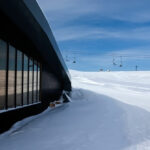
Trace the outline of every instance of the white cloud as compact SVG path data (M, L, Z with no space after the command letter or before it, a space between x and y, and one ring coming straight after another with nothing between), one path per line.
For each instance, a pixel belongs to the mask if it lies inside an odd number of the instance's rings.
M138 27L136 28L123 30L114 28L101 28L95 27L81 26L77 25L79 26L72 26L60 28L56 30L54 30L54 34L58 42L59 41L77 40L86 39L92 39L117 38L122 39L139 40L146 40L150 41L150 27Z
M87 16L91 14L95 14L95 17L101 16L110 18L115 19L132 22L145 22L150 21L150 11L149 7L150 5L150 1L148 0L37 0L40 6L43 10L47 16L50 21L55 21L55 23L67 22L71 20L82 16L85 15Z
M78 23L78 18L85 16L87 18L92 21L90 15L93 14L93 16L97 19L102 17L107 18L116 19L124 21L141 23L150 21L150 11L149 7L150 5L150 1L148 0L37 0L40 6L43 10L52 28L57 41L63 41L81 39L85 39L89 38L89 39L112 38L117 38L146 40L150 40L150 27L141 27L139 28L122 30L114 28L111 29L105 28L90 27L86 24L85 24L81 26L79 21ZM76 18L77 25L69 25L70 21L75 20Z
M90 0L37 0L37 1L45 14L49 22L52 26L57 26L70 22L70 21L81 17L81 16L88 15L93 13L94 14L96 13L98 8L97 7L97 3L94 3L95 0L93 2ZM53 25L54 24L56 25Z

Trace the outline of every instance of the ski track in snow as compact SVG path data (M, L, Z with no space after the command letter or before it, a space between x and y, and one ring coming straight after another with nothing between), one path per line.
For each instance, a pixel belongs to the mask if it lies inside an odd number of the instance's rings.
M25 119L17 123L7 132L0 136L0 150L51 150L122 150L150 150L150 72L82 72L71 70L72 82L73 86L72 99L71 103L64 104L54 109L47 109L46 111L39 115Z

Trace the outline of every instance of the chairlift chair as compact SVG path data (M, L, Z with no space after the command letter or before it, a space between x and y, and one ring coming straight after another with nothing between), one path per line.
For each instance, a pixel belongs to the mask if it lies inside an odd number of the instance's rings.
M123 67L122 60L122 56L120 56L120 65L118 66Z
M75 56L73 61L74 65L76 63Z
M69 62L68 56L66 54L66 62Z
M113 57L113 65L116 66L115 59Z

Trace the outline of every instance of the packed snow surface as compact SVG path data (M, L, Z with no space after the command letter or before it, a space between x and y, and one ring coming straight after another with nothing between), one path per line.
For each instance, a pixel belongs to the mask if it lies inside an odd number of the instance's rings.
M71 70L72 82L73 89L72 96L72 102L60 106L54 109L47 109L46 111L39 115L25 119L17 123L6 133L0 136L0 150L150 150L150 72L80 72Z

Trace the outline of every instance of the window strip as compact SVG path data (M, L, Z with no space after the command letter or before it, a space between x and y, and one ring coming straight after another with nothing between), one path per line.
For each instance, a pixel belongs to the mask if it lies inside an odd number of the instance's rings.
M34 103L34 61L33 59L32 66L33 64L32 70L33 68L32 73L32 103Z
M30 62L29 56L28 58L28 72L27 85L27 104L29 104L29 73L30 65L29 67L30 63L29 60Z
M42 77L42 75L41 68L42 70L42 66L39 62L39 76L40 74L39 81L39 101L41 101L41 83L42 79L41 81Z
M16 109L16 105L17 93L17 49L15 49L15 82L14 87L15 85L14 91L15 89L14 94L14 105Z
M26 103L27 105L35 103L40 101L41 93L41 64L32 58L31 60L31 58L27 56L27 60L26 58L27 63L23 62L25 61L25 54L15 48L14 58L14 96L14 102L12 102L14 106L12 107L17 108L17 106L24 105L24 100ZM5 100L4 109L8 110L9 104L9 74L10 64L9 60L11 57L10 55L9 57L11 51L10 46L8 42L6 42L7 46L6 53L6 69L5 67L6 72L5 91ZM25 77L27 78L26 85L27 84L26 88L27 88L25 92L27 92L26 95L27 100L25 101L24 96L24 85ZM18 85L19 84L21 84L20 87L21 96L18 100ZM19 54L20 54L22 59L20 63L21 63L21 67L18 63L19 58L20 60ZM19 99L20 101L20 105L18 105L18 101ZM20 80L20 83L19 83L18 78L19 76ZM26 75L24 73L24 71L27 71ZM25 68L25 64L27 65L26 70ZM20 71L20 76L18 73ZM32 74L30 77L30 73ZM32 94L30 97L30 93ZM31 66L32 68L32 69L30 68ZM20 70L17 70L19 69L20 67ZM25 76L27 75L27 77Z
M8 76L9 62L9 44L7 41L7 52L6 65L6 91L5 104L5 109L8 109Z
M36 65L36 101L38 102L39 101L38 96L38 81L39 83L38 78L38 62Z
M23 95L24 97L23 93L24 95L23 90L24 78L24 54L22 52L22 89L21 102L23 107Z

